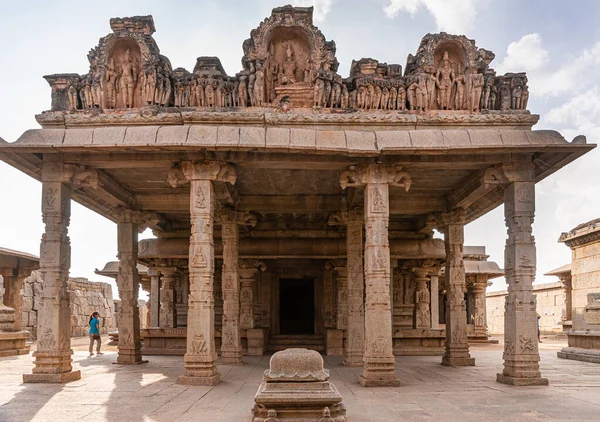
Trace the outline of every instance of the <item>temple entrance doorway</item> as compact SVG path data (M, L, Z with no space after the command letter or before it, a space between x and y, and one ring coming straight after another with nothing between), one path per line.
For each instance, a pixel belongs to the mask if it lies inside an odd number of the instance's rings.
M314 280L311 278L283 278L279 280L280 320L280 334L289 335L303 335L315 333L314 308Z

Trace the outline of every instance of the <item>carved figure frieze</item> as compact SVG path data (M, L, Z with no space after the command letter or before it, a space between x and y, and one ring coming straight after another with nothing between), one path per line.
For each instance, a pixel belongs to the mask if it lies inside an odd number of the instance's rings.
M273 9L272 14L251 31L250 36L243 44L242 70L233 76L228 76L217 57L199 57L192 72L182 68L172 69L170 61L162 55L152 35L155 30L151 15L111 19L112 33L100 39L100 43L87 54L90 65L88 74L59 74L45 76L52 88L52 110L73 113L80 111L138 108L146 106L189 108L226 108L271 107L287 111L291 107L316 108L318 113L334 112L341 108L348 111L429 113L434 111L478 113L494 110L509 112L526 110L529 96L526 73L509 73L498 76L489 66L495 56L492 52L478 47L469 38L444 33L426 34L415 55L409 54L404 74L401 65L382 63L370 57L352 61L349 77L344 79L339 73L335 42L327 40L313 22L313 8L288 6Z

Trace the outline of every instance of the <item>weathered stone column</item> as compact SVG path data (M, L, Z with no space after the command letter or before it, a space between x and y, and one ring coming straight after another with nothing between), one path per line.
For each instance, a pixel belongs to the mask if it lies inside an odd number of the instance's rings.
M435 329L439 329L439 275L437 267L431 274L430 277L430 299L431 317L431 328Z
M70 308L67 283L68 283L71 251L68 230L70 215L70 187L64 183L65 169L63 164L44 157L42 168L42 215L45 226L45 232L42 236L40 252L40 270L43 288L38 306L37 330L38 340L38 350L34 352L35 364L31 374L23 374L23 381L37 383L62 383L80 379L80 371L73 371L72 366L70 334Z
M151 284L149 301L150 303L150 327L159 327L160 315L160 302L159 298L160 292L160 272L155 268L150 268L149 273L151 277Z
M508 182L504 194L505 219L508 230L508 236L505 249L505 275L508 286L505 308L504 339L504 371L496 376L498 382L515 385L548 385L548 378L542 378L539 369L539 357L537 337L536 297L532 293L532 286L536 272L536 251L532 228L535 210L535 175L533 163L521 163L503 167L504 174Z
M266 269L266 265L264 262L256 260L241 260L239 264L240 290L240 327L243 329L250 329L254 328L253 301L253 285L256 281L259 270L264 272Z
M224 208L220 214L222 229L221 234L223 246L222 286L223 304L222 331L221 356L221 362L230 365L243 365L242 352L242 347L240 333L240 284L238 272L239 261L238 256L239 230L237 222L237 213L229 208Z
M161 279L160 298L160 328L174 328L176 325L176 311L174 297L175 293L174 288L177 269L176 267L161 267L160 270L162 275Z
M190 182L190 212L191 230L189 260L190 284L187 331L187 345L185 357L185 375L178 376L178 383L197 385L216 385L220 380L220 374L216 367L217 357L214 338L214 300L213 295L214 273L214 241L213 232L215 203L213 181L235 183L236 179L235 170L231 166L216 162L191 162L187 161L173 167L169 173L169 183L174 187Z
M347 268L337 261L334 268L336 274L337 296L337 330L347 330L348 308L348 303L347 298L348 292L347 288L348 284L347 273Z
M416 286L414 294L414 300L415 306L413 316L413 328L417 329L420 328L430 328L430 322L431 318L430 309L430 293L427 284L429 280L428 276L431 271L431 268L423 267L417 267L413 269L415 276L415 280Z
M474 336L487 338L487 329L485 321L485 296L488 280L486 274L477 274L475 282L473 284L473 324L474 329L473 334Z
M347 291L345 298L347 302L346 341L344 365L349 366L363 366L364 339L364 286L363 263L363 212L359 210L338 212L329 218L329 225L346 225L347 275L346 285Z
M446 288L448 301L446 307L446 330L445 353L442 359L442 364L449 366L471 366L475 364L475 359L470 357L467 336L467 327L466 306L464 298L466 290L466 279L463 256L464 238L464 224L466 216L464 209L458 209L440 216L444 226L443 230L444 234L446 254Z
M138 224L141 220L140 212L124 209L120 209L117 226L118 242L118 252L119 266L117 278L117 283L121 304L117 317L117 324L119 331L118 353L117 364L136 364L148 362L142 359L141 350L140 323L138 303L139 289L139 275L137 269L138 239Z
M323 269L324 297L323 305L324 307L324 325L326 329L331 328L336 328L335 299L335 292L333 278L333 265L331 261L327 261Z
M565 274L558 277L561 283L562 283L565 296L563 307L564 307L562 319L564 321L572 321L572 276L569 274Z
M411 183L410 176L398 166L382 164L365 164L350 167L348 171L341 173L340 180L342 190L349 186L364 187L365 232L366 236L364 257L366 290L365 337L364 364L360 382L364 386L396 386L400 384L394 373L395 359L393 354L392 323L390 296L390 257L388 233L389 217L389 185L400 186L408 190Z

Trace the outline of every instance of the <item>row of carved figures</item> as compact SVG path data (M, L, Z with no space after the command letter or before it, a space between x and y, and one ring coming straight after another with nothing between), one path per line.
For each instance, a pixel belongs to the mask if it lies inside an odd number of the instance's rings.
M432 73L418 72L403 78L378 79L367 77L355 79L354 85L344 82L340 76L330 71L315 71L313 82L313 107L371 110L405 110L418 111L441 110L467 110L474 112L482 110L526 110L529 96L528 88L521 77L498 77L476 73L467 76L460 74L442 82ZM168 70L158 67L139 75L135 72L129 73L129 77L118 76L113 79L109 72L102 78L85 77L77 84L72 83L67 90L70 109L103 108L116 108L118 94L122 97L120 103L127 108L149 105L184 107L233 107L266 106L265 91L265 74L258 63L253 73L244 72L235 78L222 79L218 76L205 75L198 77L193 75L171 78ZM135 97L139 89L143 104L135 104Z

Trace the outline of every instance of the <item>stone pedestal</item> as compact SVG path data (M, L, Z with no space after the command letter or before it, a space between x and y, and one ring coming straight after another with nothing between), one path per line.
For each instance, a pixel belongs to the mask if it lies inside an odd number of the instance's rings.
M505 219L508 230L505 252L505 273L508 290L505 307L504 342L504 371L497 375L497 382L520 386L529 385L547 385L549 380L541 377L539 369L539 357L537 337L537 323L536 300L532 292L532 285L536 272L536 252L532 229L535 207L535 177L533 165L528 163L510 165L504 172L508 182L504 194Z
M442 365L453 366L471 366L475 364L475 359L470 357L467 333L466 305L464 298L466 290L466 277L463 258L464 236L464 224L466 213L462 208L443 215L445 247L446 251L446 285L448 301L446 308L446 349L442 361Z
M325 420L329 422L346 422L345 409L342 403L342 397L333 384L329 382L329 371L323 368L323 360L318 352L305 349L288 349L275 353L270 359L270 369L265 371L263 381L259 388L255 397L255 405L252 410L254 422L276 421L317 422Z
M240 333L240 285L238 273L238 255L239 229L237 223L237 213L230 209L224 209L220 215L222 229L221 233L223 245L222 287L223 303L222 332L221 357L221 363L229 365L243 365L242 352L242 347Z
M63 183L65 178L65 170L62 163L50 161L55 157L45 157L42 167L42 214L45 227L40 250L40 270L43 286L38 307L37 327L38 349L34 352L35 364L32 373L23 375L23 382L42 383L62 383L80 379L80 371L73 371L72 366L70 334L70 310L67 284L69 275L70 261L70 242L67 234L70 216L70 187Z

